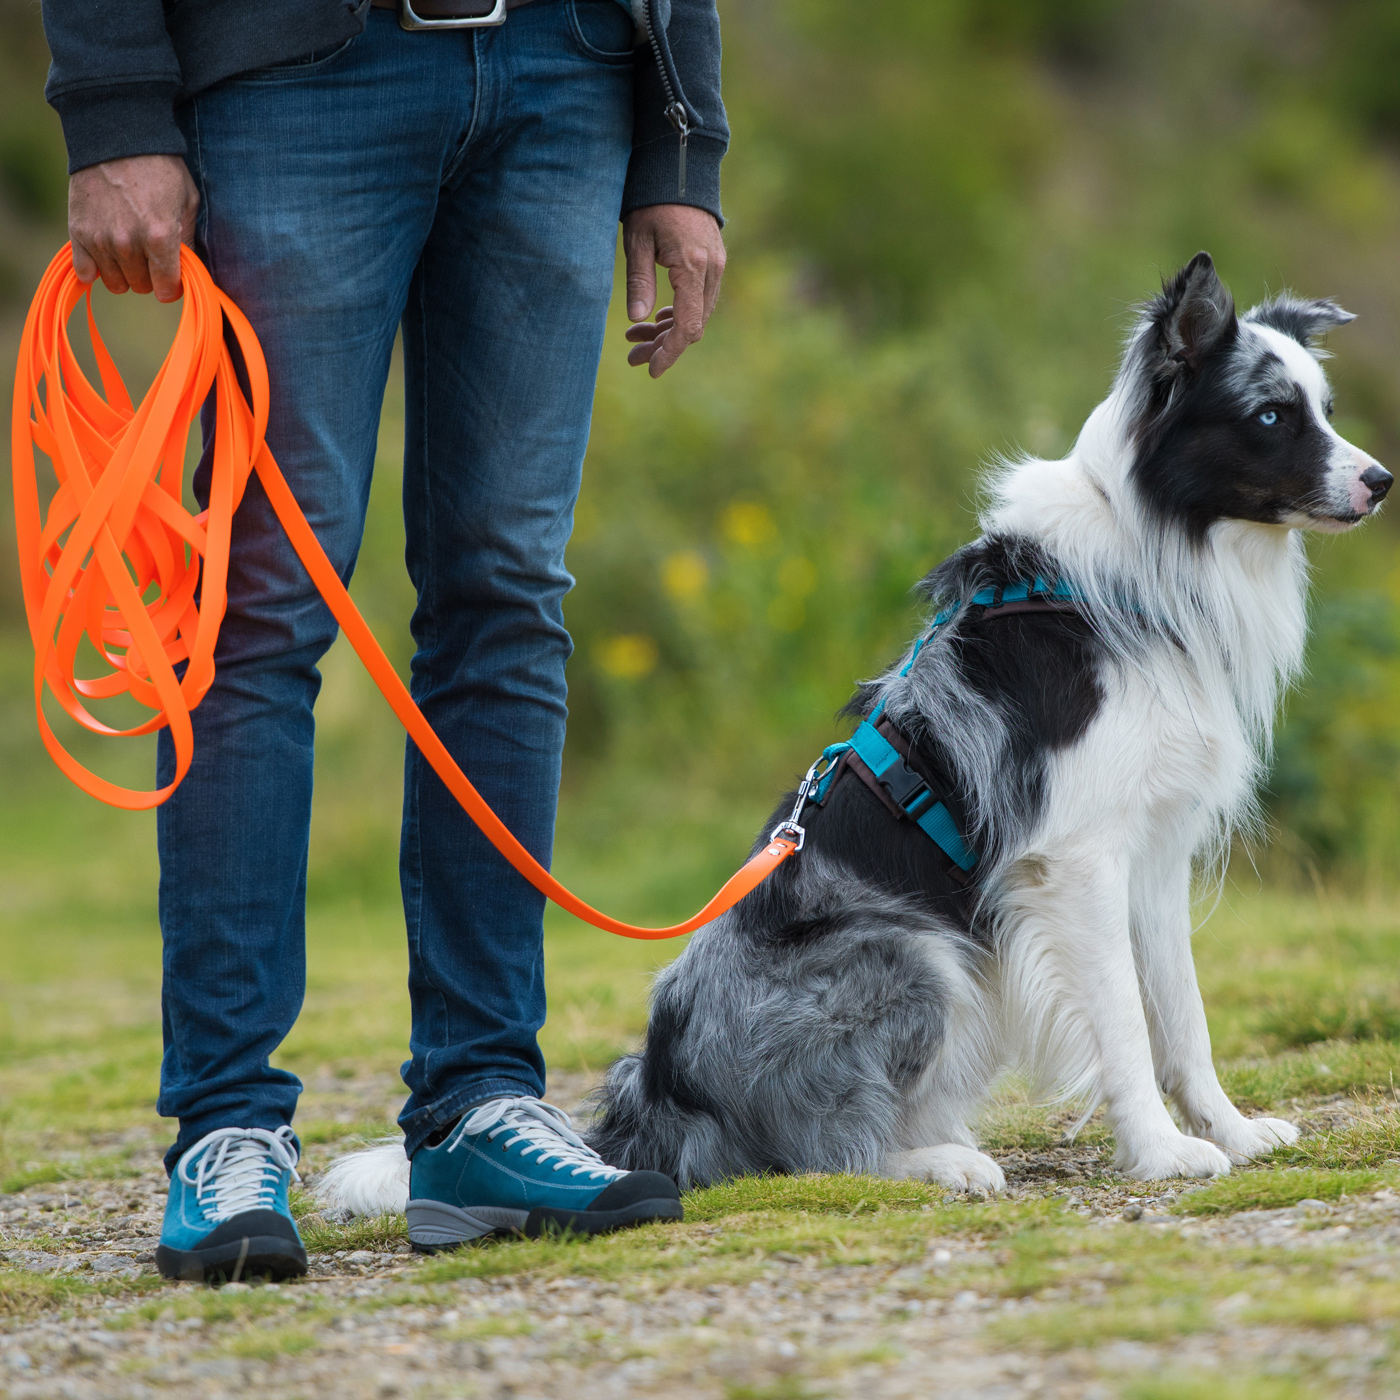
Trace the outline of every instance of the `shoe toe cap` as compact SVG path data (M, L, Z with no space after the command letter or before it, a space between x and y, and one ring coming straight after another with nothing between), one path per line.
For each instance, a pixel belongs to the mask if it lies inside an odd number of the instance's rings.
M608 1211L624 1209L644 1201L664 1199L679 1200L680 1192L674 1180L662 1173L653 1171L632 1171L618 1178L603 1190L589 1205L589 1211Z
M293 1220L272 1209L259 1209L240 1213L223 1222L193 1247L200 1249L208 1249L245 1238L281 1238L301 1249L301 1242Z

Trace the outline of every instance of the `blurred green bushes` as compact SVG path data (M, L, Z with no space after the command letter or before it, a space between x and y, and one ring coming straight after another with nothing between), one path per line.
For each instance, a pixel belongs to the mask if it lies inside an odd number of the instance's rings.
M1339 427L1391 465L1400 454L1400 273L1397 269L1400 26L1380 0L1274 7L1230 0L879 0L859 7L825 0L722 0L734 149L725 167L731 268L707 339L656 384L625 368L619 316L610 327L570 565L580 582L566 609L575 640L561 863L615 862L685 830L689 847L715 846L692 870L696 890L724 869L780 788L838 728L832 717L855 683L894 656L918 621L910 585L974 530L978 466L1000 452L1062 453L1108 384L1131 306L1199 247L1209 247L1244 305L1281 286L1338 297L1363 318L1335 339ZM1312 672L1290 705L1269 797L1274 873L1388 880L1395 862L1400 726L1400 580L1387 520L1314 549L1318 586ZM313 890L391 891L399 740L389 716L338 651L328 659ZM60 232L62 164L44 108L32 10L0 0L9 63L24 67L0 101L0 219L26 295ZM394 655L404 660L408 600L397 521L395 397L391 392L369 531L355 588ZM32 731L6 738L12 772L43 761ZM20 625L11 588L0 601L0 627ZM13 301L0 329L12 346L20 307Z

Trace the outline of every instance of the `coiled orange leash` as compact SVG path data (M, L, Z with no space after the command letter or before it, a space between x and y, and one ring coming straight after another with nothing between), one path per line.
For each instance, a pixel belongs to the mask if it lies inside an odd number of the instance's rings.
M786 822L698 913L682 923L662 928L637 927L603 915L566 889L519 843L473 786L426 720L383 652L312 531L264 440L270 406L266 363L252 327L189 248L182 248L183 307L173 344L141 405L134 407L94 322L89 291L77 278L67 244L49 265L27 315L15 379L12 460L19 559L25 608L36 653L34 680L36 715L43 743L61 770L85 792L117 807L140 811L163 803L185 777L194 751L190 715L213 683L215 641L225 610L232 517L255 470L290 541L359 658L427 761L494 846L521 875L556 904L600 929L640 940L681 936L712 920L743 898L803 844L801 828ZM89 731L114 737L146 734L170 726L177 769L170 785L149 792L123 788L89 771L65 749L44 715L45 686L67 713ZM185 450L192 425L211 389L215 394L216 424L208 509L192 517L182 504ZM85 702L126 693L153 714L130 730L113 729L90 714ZM83 299L103 392L85 378L68 337L67 321ZM111 669L97 678L78 678L73 667L84 634ZM34 448L49 457L59 486L42 511ZM223 333L227 320L247 370L251 404L241 390Z

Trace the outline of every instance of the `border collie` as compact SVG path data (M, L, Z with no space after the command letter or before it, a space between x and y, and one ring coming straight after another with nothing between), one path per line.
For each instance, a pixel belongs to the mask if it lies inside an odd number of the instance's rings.
M1307 569L1299 530L1347 531L1378 508L1392 476L1336 432L1318 337L1353 318L1331 301L1275 296L1240 317L1208 254L1200 253L1140 313L1113 387L1063 461L1019 460L995 474L979 537L932 571L922 585L940 620L889 672L860 688L848 711L876 724L956 825L953 850L976 853L969 877L858 762L801 802L806 845L734 909L701 930L656 981L645 1047L610 1067L589 1141L610 1164L665 1171L688 1187L751 1172L864 1172L929 1180L959 1191L996 1192L1005 1179L969 1127L999 1071L1019 1066L1044 1093L1107 1110L1120 1171L1140 1179L1211 1176L1297 1139L1289 1122L1241 1116L1217 1081L1190 948L1192 871L1222 861L1233 829L1251 823L1281 693L1303 661ZM391 1146L341 1159L323 1185L322 1201L341 1210L403 1206L407 1163Z

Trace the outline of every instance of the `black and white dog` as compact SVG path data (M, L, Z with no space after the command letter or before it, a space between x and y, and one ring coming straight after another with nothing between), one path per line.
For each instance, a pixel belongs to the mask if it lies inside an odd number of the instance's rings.
M1139 1179L1210 1176L1297 1139L1291 1123L1242 1117L1217 1082L1191 954L1192 870L1222 858L1233 830L1250 821L1282 689L1298 673L1304 648L1307 565L1298 530L1346 531L1377 509L1393 478L1336 432L1316 338L1352 317L1332 302L1273 297L1242 316L1202 252L1142 310L1113 387L1063 461L1018 461L996 474L980 537L932 571L923 588L947 620L851 702L854 716L872 717L946 809L976 861L970 878L855 765L802 813L806 846L733 910L701 930L657 980L645 1047L611 1066L589 1142L610 1164L667 1171L685 1187L754 1172L848 1171L915 1177L963 1190L997 1191L1005 1178L968 1126L1000 1070L1017 1065L1049 1094L1107 1108L1119 1169ZM371 1150L338 1163L327 1204L365 1208L402 1203L407 1164ZM1037 580L1042 602L1005 605ZM1062 581L1058 603L1043 601L1053 580Z

